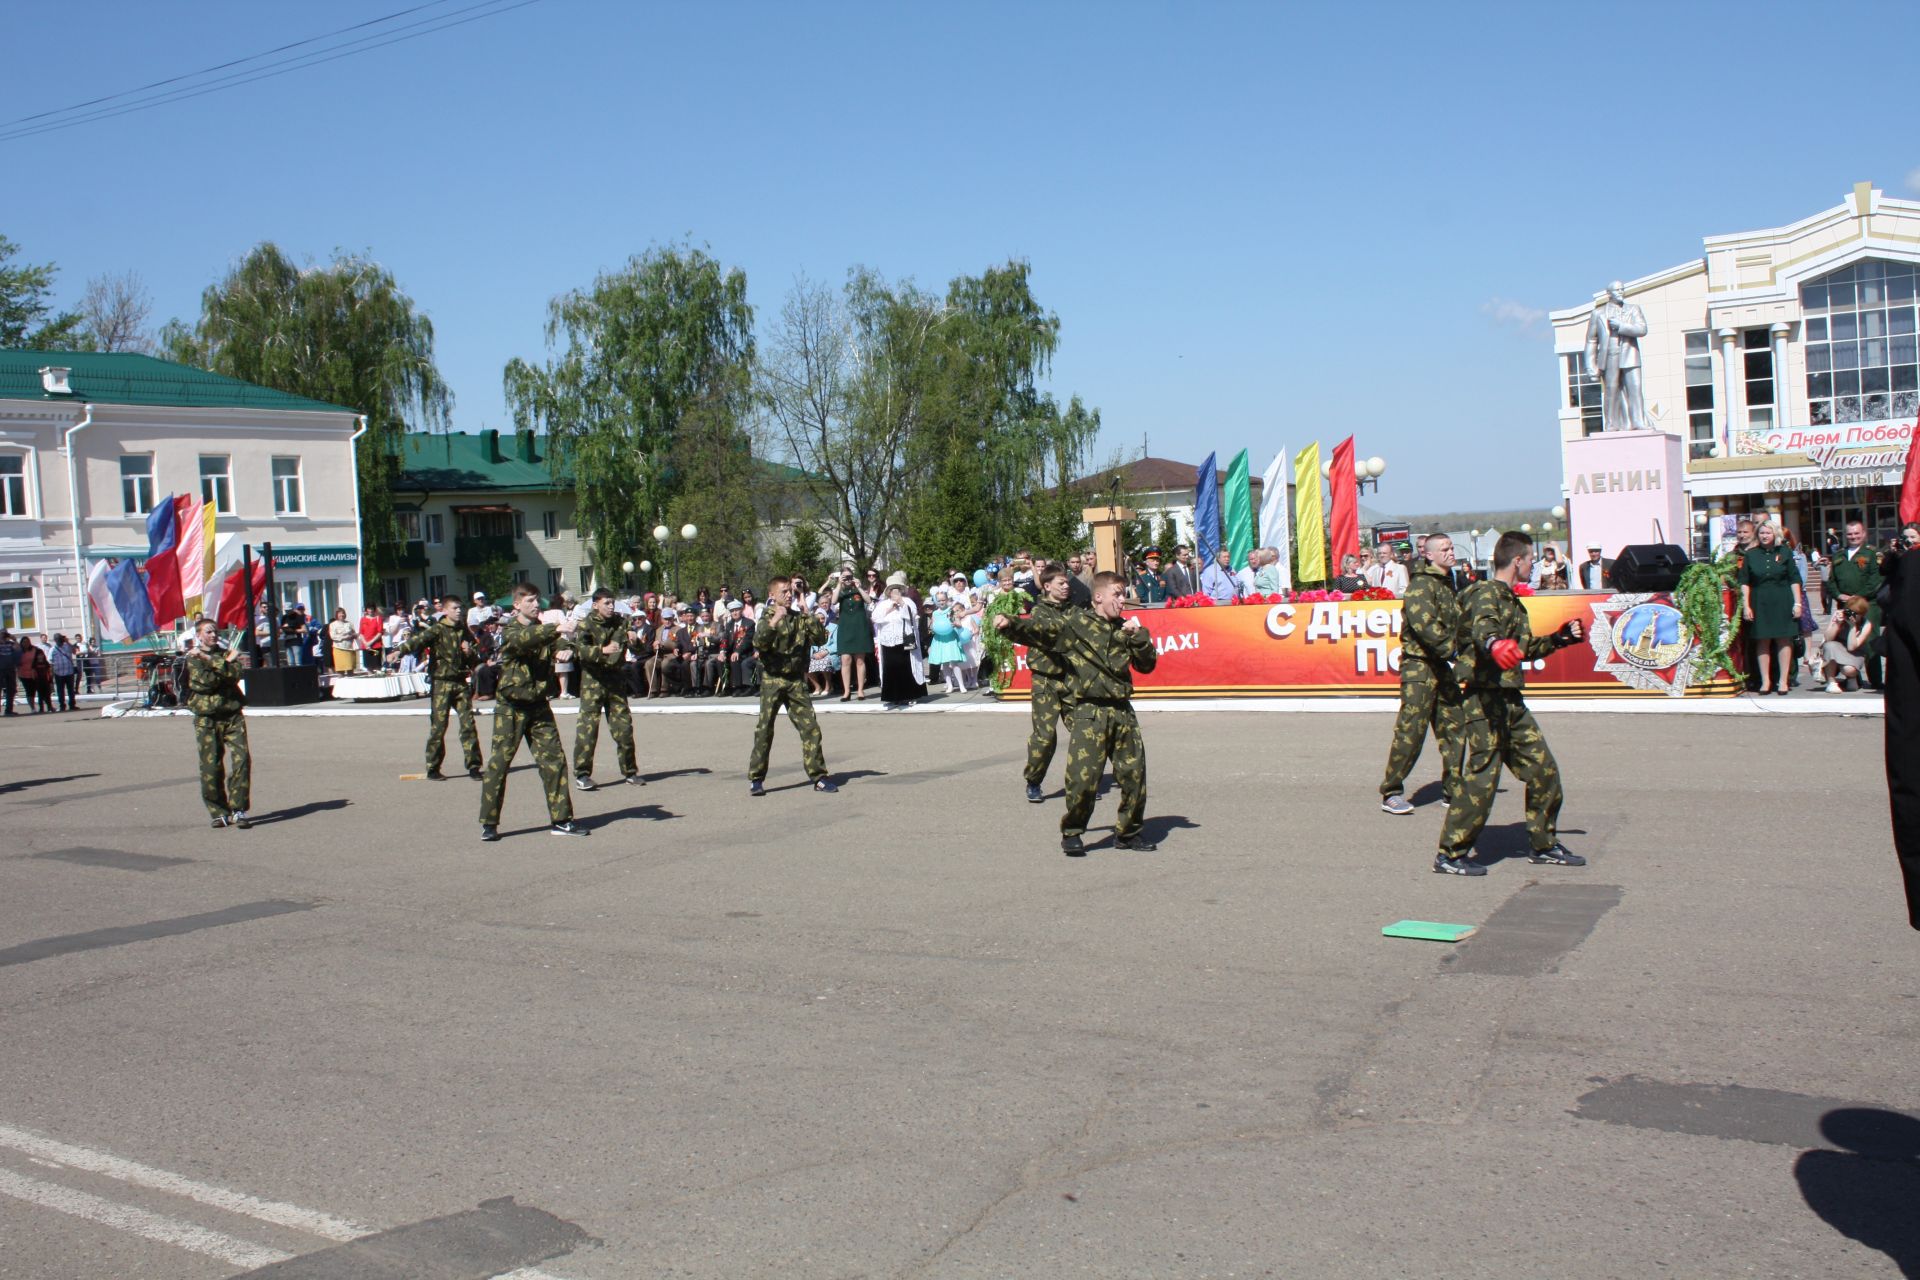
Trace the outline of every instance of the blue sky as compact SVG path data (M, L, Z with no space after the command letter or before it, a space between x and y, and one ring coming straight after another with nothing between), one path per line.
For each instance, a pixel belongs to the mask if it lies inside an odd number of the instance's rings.
M799 274L836 283L854 263L931 287L1013 256L1032 262L1036 294L1063 322L1050 388L1102 409L1101 455L1141 449L1189 461L1250 446L1257 470L1276 447L1345 437L1390 463L1374 505L1403 513L1552 502L1557 494L1556 373L1541 312L1699 254L1701 236L1787 222L1839 202L1857 180L1915 195L1920 153L1911 105L1920 83L1892 52L1915 46L1920 5L1826 5L1815 11L1749 5L654 4L542 0L456 29L183 103L0 144L0 229L33 261L56 261L69 299L96 273L137 269L153 294L156 320L197 315L199 291L253 244L271 239L302 260L362 249L388 266L434 322L459 429L508 425L499 373L510 356L540 357L547 300L651 245L688 237L744 271L763 326ZM67 3L9 5L9 74L0 86L0 120L57 108L390 13L419 1Z

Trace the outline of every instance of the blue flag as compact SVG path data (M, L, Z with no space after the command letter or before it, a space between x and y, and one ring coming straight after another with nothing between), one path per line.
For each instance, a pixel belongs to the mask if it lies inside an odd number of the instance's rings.
M1194 533L1196 552L1202 568L1213 563L1215 555L1220 546L1221 518L1219 483L1216 454L1210 453L1198 471L1194 508Z
M110 602L111 614L101 620L124 632L123 639L139 639L153 633L156 627L145 584L131 560L115 560L105 575L103 596Z

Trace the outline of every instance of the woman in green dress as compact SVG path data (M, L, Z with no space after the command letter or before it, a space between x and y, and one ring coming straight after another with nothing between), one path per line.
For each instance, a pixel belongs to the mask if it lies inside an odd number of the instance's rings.
M869 610L871 598L851 564L845 564L838 575L835 602L838 613L835 646L842 670L842 702L854 697L857 682L859 700L864 700L868 658L874 651L874 636Z
M1792 555L1781 543L1771 521L1758 524L1757 543L1742 554L1739 576L1743 617L1755 642L1760 691L1784 695L1789 692L1791 644L1799 633L1798 620L1805 606L1799 576Z

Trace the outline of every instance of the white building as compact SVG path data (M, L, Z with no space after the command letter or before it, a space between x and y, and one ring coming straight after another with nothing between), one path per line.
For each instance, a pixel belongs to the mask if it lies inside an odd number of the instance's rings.
M1626 283L1627 301L1644 311L1650 331L1641 341L1644 399L1655 426L1686 440L1686 491L1700 551L1709 517L1763 511L1814 546L1852 519L1864 520L1873 539L1883 542L1897 533L1896 510L1904 460L1920 407L1920 201L1893 199L1861 182L1844 202L1789 225L1705 238L1702 256ZM1582 356L1592 302L1551 312L1562 445L1601 431L1600 387L1585 373ZM1576 509L1581 497L1569 484L1566 499Z
M0 350L0 626L40 633L90 634L94 625L83 596L87 562L108 557L146 557L146 514L164 495L197 493L217 508L217 534L237 533L250 545L273 544L279 602L299 599L322 616L341 605L356 617L361 604L360 537L354 442L363 422L349 410L141 355Z

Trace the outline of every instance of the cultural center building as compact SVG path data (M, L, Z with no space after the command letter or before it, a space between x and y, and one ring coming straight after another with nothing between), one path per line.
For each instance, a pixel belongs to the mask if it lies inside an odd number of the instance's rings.
M1898 489L1920 402L1920 201L1891 198L1861 182L1843 202L1788 225L1707 237L1700 257L1626 283L1626 303L1642 309L1648 330L1639 343L1646 414L1655 429L1680 436L1684 473L1682 481L1696 554L1719 538L1720 516L1764 511L1813 545L1851 519L1863 519L1876 542L1896 536ZM1583 359L1593 302L1550 312L1557 366L1558 418L1564 454L1583 452L1577 443L1602 431L1601 388ZM1582 465L1564 467L1563 493L1579 530L1579 505L1597 479ZM1668 540L1685 543L1688 535L1671 529Z

